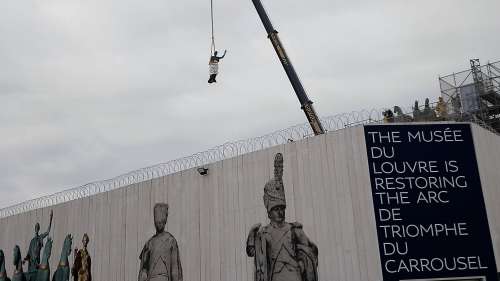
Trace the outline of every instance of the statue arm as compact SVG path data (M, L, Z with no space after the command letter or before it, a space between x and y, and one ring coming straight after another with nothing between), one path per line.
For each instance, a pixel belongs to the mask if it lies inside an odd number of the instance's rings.
M140 261L140 266L139 270L138 281L143 281L147 280L147 275L146 268L149 261L149 256L148 243L150 242L147 242L144 246L139 257Z
M305 233L302 228L302 227L295 229L295 233L297 237L297 241L299 244L308 245L309 245L310 241L310 240Z
M53 216L53 212L51 209L50 215L50 219L48 228L46 232L41 234L40 237L42 239L43 239L49 235L51 228Z
M170 280L175 281L182 281L183 279L182 273L182 269L177 242L174 238L173 243L173 244L171 248L170 259L170 268L171 276Z
M23 260L23 264L25 261L29 261L30 257L29 250L28 252L24 259Z
M300 227L296 227L292 228L295 237L296 249L296 254L301 274L304 280L313 281L318 281L318 274L317 270L318 262L318 249L316 245L309 239L303 230L301 224Z
M269 262L268 264L267 250L268 242L265 235L258 232L256 237L255 244L256 242L255 258L254 262L255 266L255 281L268 281L273 274L269 272L271 268L268 268Z
M91 267L92 269L91 265L92 263L90 255L88 257L88 262L87 266L88 270L88 279L89 277L88 281L92 281L92 271Z
M31 251L32 247L33 239L31 241L25 257L22 261L23 265L26 261L29 261L31 257Z
M76 247L74 250L74 263L72 268L71 269L71 275L76 277L81 267L80 264L80 253Z
M310 248L315 255L317 256L318 252L318 248L316 244L310 240L306 234L305 233L301 224L296 222L292 224L292 229L293 227L294 234L296 241L297 244L300 244Z
M143 248L141 252L139 257L140 261L140 270L143 270L141 269L146 268L149 258L149 252L147 243L146 243Z
M257 233L260 228L261 224L260 223L256 223L258 224L253 225L250 230L247 238L246 247L246 252L248 257L254 257L255 255L255 241Z

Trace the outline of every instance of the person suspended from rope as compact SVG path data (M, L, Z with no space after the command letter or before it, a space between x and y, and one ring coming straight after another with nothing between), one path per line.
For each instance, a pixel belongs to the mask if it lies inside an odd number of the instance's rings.
M213 83L217 82L216 79L216 77L218 73L218 64L220 59L224 58L225 54L226 54L227 50L224 50L224 53L221 57L217 56L218 52L216 50L213 54L210 59L209 64L209 73L210 77L209 78L208 83Z

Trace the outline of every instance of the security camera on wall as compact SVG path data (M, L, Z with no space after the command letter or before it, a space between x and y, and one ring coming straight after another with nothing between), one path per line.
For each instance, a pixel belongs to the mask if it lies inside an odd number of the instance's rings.
M198 167L197 170L200 175L204 175L203 176L208 174L208 168L202 167Z

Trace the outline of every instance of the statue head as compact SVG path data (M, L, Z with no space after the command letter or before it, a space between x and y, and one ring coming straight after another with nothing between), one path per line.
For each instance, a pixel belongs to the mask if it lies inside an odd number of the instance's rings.
M429 107L429 98L426 98L425 101L425 107Z
M418 100L416 100L414 104L414 109L417 110L419 109Z
M268 216L271 221L272 222L277 223L279 224L284 222L285 220L285 212L286 206L284 205L276 205L278 206L274 206L269 212L268 210Z
M40 228L40 224L37 222L35 225L35 234L38 235L39 233Z
M217 56L218 52L219 51L214 51L214 56Z
M86 248L89 242L89 237L86 232L83 236L82 241L82 245L83 243L84 248Z
M168 214L168 208L169 208L168 204L164 203L156 203L154 207L154 222L157 233L160 233L164 231L167 220Z

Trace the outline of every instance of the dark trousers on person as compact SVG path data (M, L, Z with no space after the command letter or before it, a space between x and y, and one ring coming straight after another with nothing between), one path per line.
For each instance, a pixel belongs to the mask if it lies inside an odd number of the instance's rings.
M210 74L210 76L208 82L209 83L215 83L216 81L215 79L217 74Z

